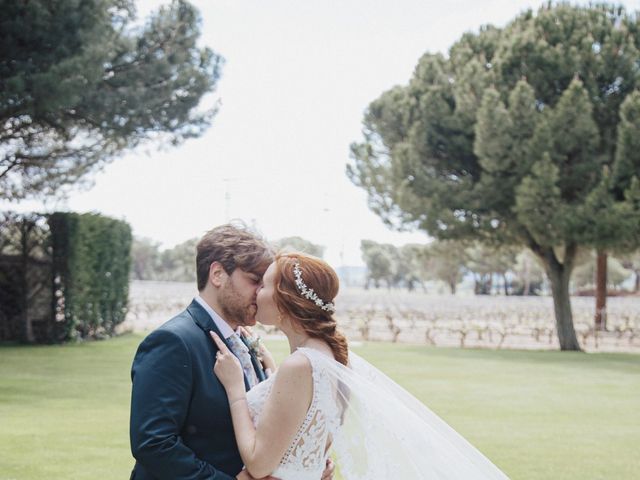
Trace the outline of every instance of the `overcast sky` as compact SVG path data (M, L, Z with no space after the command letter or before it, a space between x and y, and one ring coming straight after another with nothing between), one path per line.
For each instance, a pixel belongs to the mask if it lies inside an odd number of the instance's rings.
M501 26L523 10L537 7L541 2L518 0L475 1L385 0L194 0L202 15L202 41L226 59L216 95L221 109L205 136L164 152L136 152L117 159L96 176L93 189L72 194L66 202L46 202L45 210L95 211L129 221L136 236L153 238L168 248L235 217L255 225L269 240L297 234L327 248L325 258L335 266L362 264L359 247L362 237L397 244L429 241L425 234L390 232L367 206L366 195L346 178L345 167L349 160L349 143L361 140L361 120L366 106L384 91L397 84L406 84L419 57L426 52L444 52L465 32L489 23ZM138 1L141 16L167 2L152 0ZM43 209L41 204L26 201L18 209ZM640 10L640 0L623 2L631 10Z

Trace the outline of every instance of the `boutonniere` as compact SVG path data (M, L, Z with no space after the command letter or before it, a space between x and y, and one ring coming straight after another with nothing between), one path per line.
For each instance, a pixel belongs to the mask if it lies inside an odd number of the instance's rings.
M261 356L261 350L262 340L260 336L247 336L246 338L248 346L250 352L257 357L260 361L262 360Z
M276 364L267 348L262 344L262 338L258 335L254 335L252 331L245 327L240 327L240 329L243 339L249 350L258 360L262 366L267 377L271 376L276 369Z

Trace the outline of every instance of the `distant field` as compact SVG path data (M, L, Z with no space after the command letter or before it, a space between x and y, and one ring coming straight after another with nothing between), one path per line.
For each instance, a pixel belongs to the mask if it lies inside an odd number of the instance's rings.
M434 348L386 343L353 344L357 352L411 392L463 435L509 475L512 480L636 480L639 471L640 419L640 355ZM0 480L115 480L128 478L133 462L129 451L128 428L130 392L130 366L136 347L144 336L135 334L105 341L61 346L25 347L0 347ZM267 341L278 360L288 352L284 341Z
M469 346L494 348L557 349L552 299L548 297L520 297L457 295L435 295L399 290L345 288L337 298L337 318L350 339L391 341L442 346ZM593 331L594 298L589 297L572 297L572 305L575 325L582 346L589 351L640 352L640 297L614 297L608 299L608 318L609 332L599 333ZM125 328L135 332L154 328L185 308L196 293L194 284L188 283L158 282L133 282L131 286L131 305Z

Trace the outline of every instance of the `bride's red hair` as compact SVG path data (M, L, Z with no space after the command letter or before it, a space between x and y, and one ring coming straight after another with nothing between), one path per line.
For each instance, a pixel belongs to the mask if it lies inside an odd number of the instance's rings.
M336 360L344 365L348 364L348 346L346 338L337 328L337 323L331 312L324 310L313 301L302 296L295 283L294 265L298 262L302 273L302 278L307 287L313 290L324 303L333 302L338 293L339 281L337 274L327 263L318 258L300 253L283 253L277 255L275 260L276 266L274 282L275 288L273 299L279 311L290 318L296 327L300 328L311 337L323 340L329 345Z

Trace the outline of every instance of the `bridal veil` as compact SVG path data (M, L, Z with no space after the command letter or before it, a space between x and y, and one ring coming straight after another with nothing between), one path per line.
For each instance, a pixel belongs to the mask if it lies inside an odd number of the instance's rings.
M504 480L509 478L474 447L417 399L361 357L349 351L349 368L324 356L337 400L342 409L342 424L332 446L338 469L344 480L403 479L457 480Z

